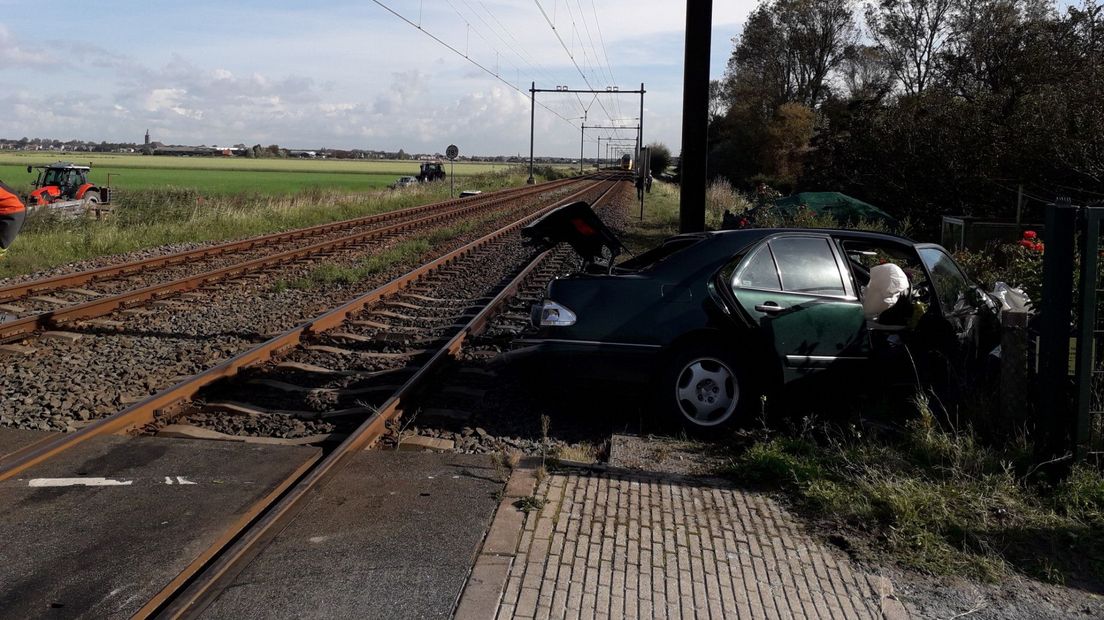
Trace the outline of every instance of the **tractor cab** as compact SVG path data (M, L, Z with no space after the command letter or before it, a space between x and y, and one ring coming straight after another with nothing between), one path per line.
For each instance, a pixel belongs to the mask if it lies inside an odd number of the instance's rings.
M65 200L84 200L92 202L100 202L100 190L88 181L89 166L80 166L65 162L58 162L53 164L27 167L28 172L33 174L35 170L40 171L34 183L35 190L31 192L29 202L34 205L45 205L53 202Z
M443 162L423 162L420 166L420 171L417 178L419 182L429 182L443 180L446 178Z

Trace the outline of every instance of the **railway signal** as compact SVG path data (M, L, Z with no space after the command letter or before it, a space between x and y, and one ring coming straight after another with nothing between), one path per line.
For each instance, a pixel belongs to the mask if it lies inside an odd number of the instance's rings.
M446 149L446 156L450 161L450 198L454 197L454 182L455 176L454 167L454 163L459 154L459 148L454 144L450 144Z

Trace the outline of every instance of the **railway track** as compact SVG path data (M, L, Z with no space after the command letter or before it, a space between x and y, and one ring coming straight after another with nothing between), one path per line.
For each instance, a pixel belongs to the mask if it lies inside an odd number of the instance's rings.
M388 283L258 345L177 384L81 429L25 451L0 458L0 482L22 471L94 437L110 434L124 434L162 425L165 417L192 400L203 388L269 361L280 352L294 348L309 361L285 367L302 373L327 376L326 367L309 363L320 353L342 356L352 352L340 347L341 342L358 346L372 341L381 351L362 347L363 353L376 366L351 368L343 377L377 379L394 370L393 361L417 360L419 353L388 351L388 338L374 338L380 334L418 333L417 343L431 344L454 325L443 312L463 306L471 301L423 294L415 284L429 277L452 279L465 275L465 267L479 273L478 263L459 267L456 262L481 250L480 259L487 259L491 243L502 243L507 236L554 207L579 200L597 201L599 196L608 196L617 181L597 181L587 188L459 248ZM265 380L259 385L281 392L295 392L273 386L279 380ZM407 313L415 305L432 315L418 318ZM365 316L346 324L350 317L360 312L368 312ZM233 408L224 407L225 414L234 414ZM425 305L446 302L445 307ZM375 391L373 387L354 396Z
M264 419L271 417L323 422L331 428L300 443L319 443L329 446L324 456L307 469L296 471L281 489L283 495L266 497L245 512L254 521L241 520L195 557L183 570L133 614L139 616L178 617L196 613L255 550L256 545L274 532L300 509L308 498L353 455L378 441L399 416L414 407L429 378L459 353L466 341L486 329L488 322L538 277L548 277L551 261L563 257L554 250L537 254L521 245L519 229L552 208L579 198L601 204L628 190L622 181L597 181L583 191L523 217L223 363L74 433L35 445L0 462L0 482L76 448L92 438L115 434L232 438L265 434ZM236 417L262 421L259 429L239 429L240 437L213 434L213 420Z
M460 199L394 211L362 218L269 235L44 279L18 283L0 289L0 315L9 317L0 323L0 344L24 338L39 330L55 328L77 320L94 319L120 308L130 307L225 279L236 277L272 266L323 254L354 245L500 208L529 197L556 194L584 181L567 179L529 187L507 190L474 198Z
M272 264L267 267L249 263L222 270L221 279L213 279L210 272L201 272L182 281L162 283L95 300L44 316L27 317L0 326L20 330L16 353L0 380L0 426L73 432L202 370L212 367L367 290L397 269L387 268L353 286L337 284L285 290L277 286L283 280L310 275L315 269L336 265L356 265L366 257L409 242L403 239L476 223L474 229L489 229L497 221L507 221L551 200L532 196L473 213L454 210L418 224L405 221L385 235L375 234L361 242L281 262L283 255L259 259ZM556 197L597 182L592 180L560 187L551 194ZM455 246L459 241L448 240L432 244L437 253Z
M295 361L278 363L265 369L273 381L298 380L294 385L314 390L342 390L357 396L359 408L349 409L343 401L332 402L316 415L358 416L355 424L341 442L204 571L161 610L160 618L185 617L197 613L256 550L256 546L295 515L313 492L340 468L346 459L377 442L402 414L417 406L419 396L434 373L458 355L468 340L484 332L492 318L502 311L527 285L547 274L550 262L563 256L552 249L517 261L520 242L516 231L541 214L534 214L483 238L386 286L377 298L341 318L334 316L325 327L330 329L300 342L292 353L281 355L281 359L315 359L320 346L331 356L360 355L374 370L360 371L354 362L352 372L366 372L347 382L348 375L337 377L331 368ZM590 202L599 206L616 195L617 184L606 184ZM388 367L380 371L373 360L380 354ZM353 350L334 347L334 341L344 341L344 346L363 347ZM498 260L513 246L513 261ZM410 334L427 334L422 339L410 342ZM398 303L405 313L391 311ZM210 408L210 403L201 403L196 409ZM387 342L402 342L390 348ZM456 276L467 275L466 282Z

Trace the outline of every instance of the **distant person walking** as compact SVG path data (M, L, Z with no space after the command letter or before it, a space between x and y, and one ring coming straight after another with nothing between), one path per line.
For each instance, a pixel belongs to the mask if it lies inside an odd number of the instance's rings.
M650 193L652 187L653 177L651 173L649 172L646 177L645 182L645 189L647 193Z
M26 209L22 201L14 190L0 180L0 259L2 259L8 248L9 248L22 227L26 216Z
M638 175L635 181L635 185L637 192L637 199L643 199L644 191L644 187L645 183L643 175Z

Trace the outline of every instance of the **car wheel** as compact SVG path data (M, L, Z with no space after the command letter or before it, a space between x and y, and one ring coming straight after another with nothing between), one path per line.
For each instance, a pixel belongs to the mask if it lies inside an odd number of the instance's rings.
M743 373L738 365L716 347L698 347L676 355L668 366L660 388L667 394L662 401L688 431L701 433L716 430L733 424L743 417L742 413L748 409L747 403L754 400L749 393Z

